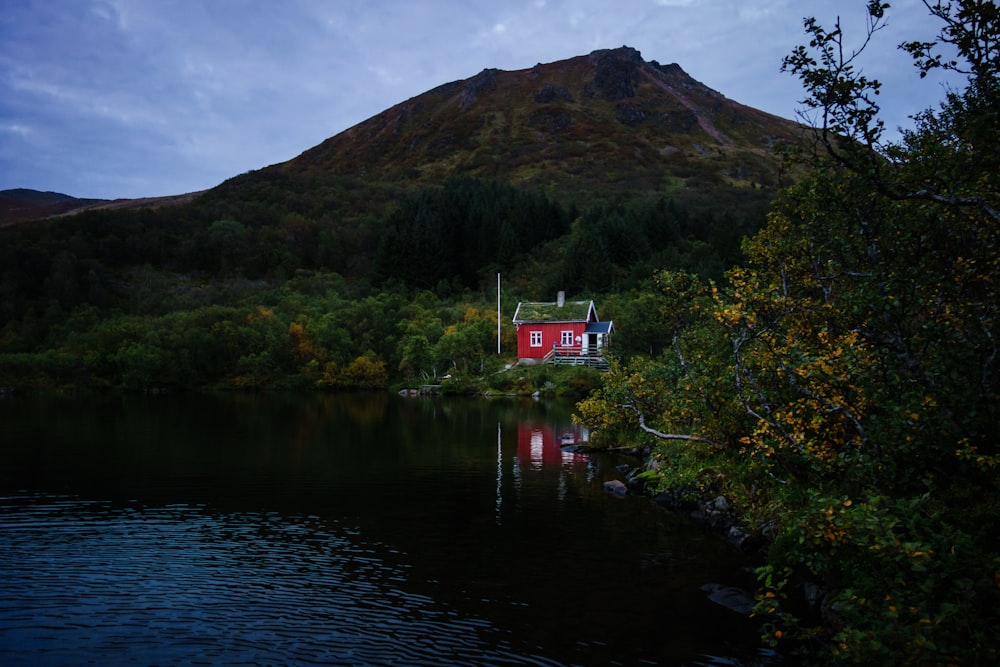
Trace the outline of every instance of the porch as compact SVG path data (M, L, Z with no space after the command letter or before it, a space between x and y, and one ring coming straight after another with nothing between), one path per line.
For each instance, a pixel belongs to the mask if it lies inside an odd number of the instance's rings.
M556 346L541 359L541 363L549 363L559 365L577 365L586 366L600 370L610 370L610 364L600 352L593 349L586 349L582 346Z

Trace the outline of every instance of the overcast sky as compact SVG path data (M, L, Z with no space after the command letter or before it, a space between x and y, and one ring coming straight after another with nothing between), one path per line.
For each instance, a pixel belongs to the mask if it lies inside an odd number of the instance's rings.
M803 92L796 78L780 71L781 58L805 40L801 20L808 15L831 27L839 14L848 36L863 37L865 0L281 0L4 0L0 13L0 190L22 187L86 197L109 198L172 195L209 188L234 175L288 159L395 104L447 82L467 78L486 68L516 70L626 44L639 50L645 59L677 64L696 79L732 99L786 118L795 118ZM911 126L908 116L943 99L941 81L919 80L908 56L894 47L904 40L934 38L939 26L919 0L893 0L886 27L864 61L865 73L884 82L882 101L888 126Z

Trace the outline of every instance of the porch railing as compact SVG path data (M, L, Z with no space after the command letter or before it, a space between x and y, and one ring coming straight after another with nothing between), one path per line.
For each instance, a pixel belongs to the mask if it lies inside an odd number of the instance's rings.
M558 346L551 349L542 359L542 363L548 363L560 365L581 365L606 370L610 368L610 364L600 352L584 351L582 346Z

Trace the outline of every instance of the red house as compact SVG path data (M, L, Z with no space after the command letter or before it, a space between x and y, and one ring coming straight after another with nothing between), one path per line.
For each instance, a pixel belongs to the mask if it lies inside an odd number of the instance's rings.
M600 322L593 301L566 302L564 292L559 292L557 302L520 302L513 318L517 333L519 362L524 363L561 363L608 367L603 353L608 349L613 328L613 322Z

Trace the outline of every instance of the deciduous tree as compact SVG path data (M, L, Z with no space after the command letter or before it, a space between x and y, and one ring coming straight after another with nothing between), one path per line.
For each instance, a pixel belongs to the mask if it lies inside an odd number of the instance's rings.
M1000 503L1000 391L997 316L1000 299L1000 196L997 189L1000 144L997 6L992 2L962 1L924 4L944 25L936 40L905 44L922 74L938 66L968 75L967 87L948 94L938 110L926 110L899 142L886 141L876 100L881 85L860 73L861 50L847 52L840 24L829 31L812 18L804 22L811 41L784 60L786 69L800 77L806 89L805 105L817 127L811 175L778 197L765 228L743 245L747 259L705 305L706 288L675 274L661 277L658 321L675 343L658 358L641 360L614 372L600 394L580 406L583 417L595 426L631 430L653 441L662 485L727 486L745 522L773 536L759 605L772 644L794 643L805 659L822 663L993 664L1000 650L994 630L1000 605ZM870 1L866 45L886 21L888 4ZM942 57L942 46L954 48L955 58Z

